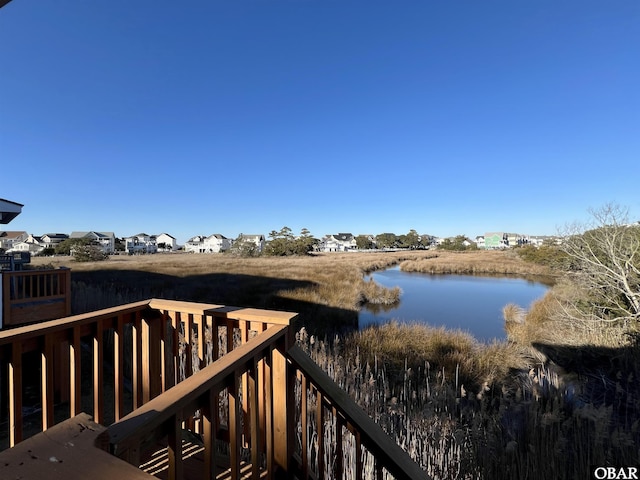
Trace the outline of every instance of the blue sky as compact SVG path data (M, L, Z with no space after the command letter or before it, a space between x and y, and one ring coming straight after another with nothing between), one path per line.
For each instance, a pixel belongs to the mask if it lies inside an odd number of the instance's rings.
M317 237L330 233L405 233L412 229L437 236L478 235L490 230L552 235L566 223L588 219L588 209L614 202L629 208L631 220L640 219L640 2L636 0L490 1L212 0L167 1L163 0L13 0L0 10L0 197L24 204L23 213L4 228L39 234L82 230L113 231L118 235L171 233L180 243L197 234L269 233L286 225L296 232L305 226Z

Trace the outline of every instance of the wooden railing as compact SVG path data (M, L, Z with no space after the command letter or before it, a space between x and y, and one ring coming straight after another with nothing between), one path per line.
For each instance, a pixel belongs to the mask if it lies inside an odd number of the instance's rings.
M71 312L70 279L70 269L52 269L50 270L34 270L4 271L0 274L2 290L2 327L9 327L69 316Z
M0 332L0 355L8 381L8 442L11 447L30 434L85 411L93 415L95 422L110 425L102 436L100 446L137 467L162 446L168 478L194 478L194 463L184 459L183 438L186 434L198 444L197 478L298 478L384 478L386 472L398 479L426 478L426 474L294 344L293 313L153 299L108 309ZM29 401L27 383L39 384L40 419L34 429L22 412ZM27 365L31 362L41 365L32 372Z

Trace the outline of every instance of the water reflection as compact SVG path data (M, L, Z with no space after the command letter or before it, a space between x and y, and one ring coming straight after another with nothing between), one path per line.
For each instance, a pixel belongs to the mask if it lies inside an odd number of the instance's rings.
M360 327L392 320L427 323L431 325L464 330L468 331L481 341L488 341L494 338L501 339L505 338L502 310L505 305L513 302L527 310L532 302L542 297L548 289L548 285L529 279L506 277L492 277L461 275L434 275L401 271L398 267L374 273L370 276L378 283L387 287L399 286L402 290L400 303L395 305L366 305L359 314L359 323Z

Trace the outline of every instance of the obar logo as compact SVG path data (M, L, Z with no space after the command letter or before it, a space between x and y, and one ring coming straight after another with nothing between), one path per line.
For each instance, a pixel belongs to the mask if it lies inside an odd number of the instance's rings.
M594 467L592 478L599 480L615 480L620 479L631 480L633 479L638 480L638 467Z

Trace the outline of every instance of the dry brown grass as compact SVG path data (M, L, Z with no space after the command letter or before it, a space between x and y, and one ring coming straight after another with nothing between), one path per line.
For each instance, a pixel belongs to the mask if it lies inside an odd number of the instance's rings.
M106 307L151 296L183 300L294 311L300 313L301 324L313 331L354 327L359 309L364 302L391 303L398 300L399 290L386 288L364 280L364 273L387 267L408 259L417 260L430 254L423 252L344 253L318 254L310 256L242 258L218 254L162 254L138 256L115 255L102 262L76 263L69 257L33 258L34 265L66 266L71 268L74 294L80 312Z
M556 274L547 267L524 261L512 251L487 251L481 250L477 251L461 252L439 251L423 258L403 261L399 267L404 271L437 274L474 274L507 275L534 275L551 276Z

